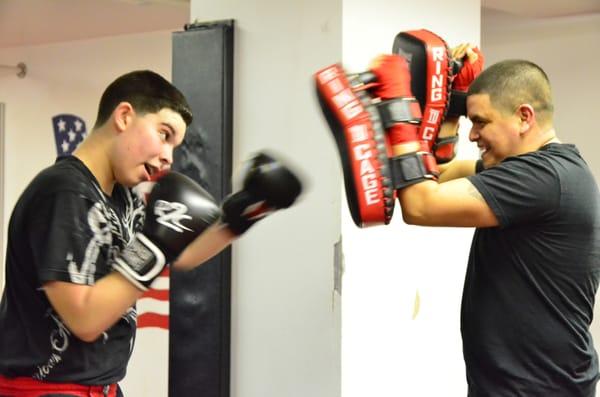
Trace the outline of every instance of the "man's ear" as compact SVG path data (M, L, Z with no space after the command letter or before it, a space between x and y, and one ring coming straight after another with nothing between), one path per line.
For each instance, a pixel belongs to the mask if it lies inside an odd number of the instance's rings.
M115 127L118 132L122 132L129 126L133 119L135 115L135 111L132 105L128 102L120 102L114 109L112 114Z
M520 120L520 133L525 133L534 125L535 121L535 111L531 105L527 104L521 104L517 109L517 115Z

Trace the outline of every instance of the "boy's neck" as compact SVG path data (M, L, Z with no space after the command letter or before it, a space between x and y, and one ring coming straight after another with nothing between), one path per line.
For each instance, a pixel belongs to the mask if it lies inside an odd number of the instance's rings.
M111 196L116 181L114 176L108 155L108 145L109 141L106 136L107 134L101 130L94 130L77 148L73 153L74 156L84 163L84 164L96 178L101 188L106 195Z

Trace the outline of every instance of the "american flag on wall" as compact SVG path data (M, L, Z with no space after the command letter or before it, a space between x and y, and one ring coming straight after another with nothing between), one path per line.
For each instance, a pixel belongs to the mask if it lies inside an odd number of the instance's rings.
M127 370L127 376L120 383L120 387L124 390L124 394L128 396L168 396L169 375L168 366L156 363L169 363L169 297L170 273L167 267L152 284L150 289L144 293L137 303L137 323L138 331L136 335L134 349Z
M127 375L120 383L121 388L125 391L124 395L139 396L169 396L168 387L169 383L168 368L163 365L156 365L156 363L169 363L169 322L170 300L169 296L170 284L170 269L166 267L136 303L137 313L137 325L138 331L136 335L134 349L128 366ZM151 182L142 182L133 188L133 192L143 201L147 202L147 196L155 184Z
M160 328L168 331L169 327L169 300L170 272L167 266L161 273L152 283L149 290L145 292L136 304L137 310L137 328ZM149 181L140 183L133 188L133 193L137 195L143 202L147 202L147 198L155 183Z
M169 330L169 278L169 269L167 266L163 271L153 282L150 289L143 294L141 298L137 301L137 325L138 329L145 328L159 328Z
M59 114L51 118L54 132L55 143L58 156L63 156L70 155L74 150L83 140L87 135L86 125L84 120L76 115L68 114Z

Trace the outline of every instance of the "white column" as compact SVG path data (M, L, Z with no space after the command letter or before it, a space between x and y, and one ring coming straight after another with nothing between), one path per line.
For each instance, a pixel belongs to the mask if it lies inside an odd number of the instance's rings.
M461 294L472 229L428 228L404 225L400 209L397 204L391 225L359 230L353 223L345 207L342 213L343 246L346 263L343 294L343 362L342 367L343 397L384 396L405 396L418 397L467 395L459 325ZM435 0L407 1L375 0L344 0L343 27L343 60L348 71L363 71L377 54L391 52L394 38L401 30L428 29L443 37L451 47L463 42L479 43L480 25L480 2L472 0L445 2ZM468 122L463 123L458 151L460 157L477 157L477 150L467 140Z
M300 205L264 221L234 245L232 327L232 397L340 396L340 298L334 291L333 246L343 231L346 272L344 279L343 375L344 397L372 395L448 396L464 394L465 386L459 332L459 305L471 230L418 228L403 226L399 212L393 225L371 230L357 230L349 220L347 209L340 208L345 199L340 193L342 181L337 151L316 103L311 75L317 70L340 60L351 70L363 70L375 54L391 50L393 38L400 30L428 28L443 36L451 45L466 41L479 43L480 0L461 0L446 4L433 0L414 2L339 0L280 1L272 0L242 1L191 0L191 20L206 21L233 18L236 22L234 125L234 157L237 162L264 146L283 153L302 170L310 186ZM414 298L418 289L421 297L421 312L412 320ZM476 156L467 145L460 144L461 157Z
M305 0L301 1L261 0L191 0L191 20L206 21L235 19L234 108L234 160L237 164L254 152L265 148L284 155L304 176L306 191L300 202L291 209L272 215L255 226L233 246L231 396L236 397L334 397L340 395L340 305L334 289L334 245L340 234L341 176L335 150L315 98L312 76L318 69L341 59L341 0Z

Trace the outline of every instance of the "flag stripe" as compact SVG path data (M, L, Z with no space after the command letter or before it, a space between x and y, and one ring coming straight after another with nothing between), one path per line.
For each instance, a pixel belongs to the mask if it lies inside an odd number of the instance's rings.
M151 285L151 289L159 289L168 290L170 285L170 279L169 277L159 276L153 281Z
M169 315L169 301L162 301L154 299L148 298L143 298L137 301L137 307L138 317L141 313L152 312L165 315Z
M169 328L169 315L162 315L154 313L144 313L139 315L137 319L137 328L160 328L168 330Z
M141 298L142 299L146 298L159 300L164 301L168 301L169 299L169 290L164 290L150 289L143 294Z

